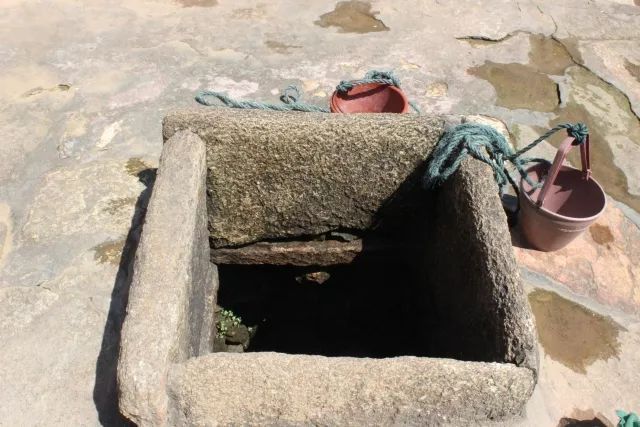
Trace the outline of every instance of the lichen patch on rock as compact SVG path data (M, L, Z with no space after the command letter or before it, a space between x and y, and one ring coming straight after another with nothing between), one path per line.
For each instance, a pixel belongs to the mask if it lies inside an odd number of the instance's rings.
M123 238L118 240L112 240L106 241L98 245L93 248L94 252L94 259L100 263L109 263L115 265L119 264L122 253L124 247L125 241Z

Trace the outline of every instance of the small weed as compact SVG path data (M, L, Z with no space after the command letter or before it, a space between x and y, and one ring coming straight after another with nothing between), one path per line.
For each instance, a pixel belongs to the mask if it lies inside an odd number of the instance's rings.
M237 316L230 310L223 309L223 310L219 312L219 317L216 323L216 336L219 338L225 338L228 332L230 327L236 327L240 325L242 321L241 317Z

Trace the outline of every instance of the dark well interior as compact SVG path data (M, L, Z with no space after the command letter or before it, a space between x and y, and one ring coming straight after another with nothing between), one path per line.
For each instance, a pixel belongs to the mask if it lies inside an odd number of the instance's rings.
M255 265L260 263L224 262L215 259L215 251L221 249L212 244L212 259L219 266L220 280L217 304L241 317L247 327L257 327L245 351L268 351L336 356L383 357L406 355L453 358L458 360L503 362L536 366L535 344L528 306L520 284L506 218L491 171L480 162L468 161L437 190L423 190L420 184L425 165L418 167L379 208L368 228L361 230L333 229L322 235L287 237L281 243L272 238L269 243L284 244L292 240L320 242L331 237L331 231L352 233L363 243L361 252L346 265L328 266L308 261L307 267L292 267L281 259L274 265ZM295 280L308 271L325 271L331 277L322 284ZM241 251L247 247L228 247L224 250ZM232 351L240 351L235 343Z
M424 203L401 221L380 222L374 229L362 232L363 250L350 264L329 266L219 265L220 282L218 304L240 316L244 325L255 328L255 333L245 351L271 351L296 354L312 354L329 356L386 357L405 355L454 358L460 360L509 362L506 347L512 333L505 328L504 316L510 309L501 308L498 297L509 301L507 285L517 279L501 277L510 269L488 270L497 256L487 253L486 237L477 233L478 209L491 208L485 214L485 226L507 227L506 218L497 198L472 202L472 197L478 197L477 191L464 187L465 181L456 176L438 191L422 193ZM328 272L330 277L322 283L304 280L305 273ZM368 247L379 246L380 240L385 242L387 252L367 251Z
M386 357L405 355L440 355L443 351L433 331L441 330L425 281L418 251L426 231L428 205L426 196L423 202L414 204L409 214L399 215L398 209L392 209L394 215L382 215L372 228L364 231L348 230L301 238L321 244L348 239L362 240L362 250L350 263L337 265L219 265L220 286L218 293L218 304L240 316L243 324L256 330L245 351L272 351L296 354L313 354L329 356Z
M255 334L246 351L272 351L299 354L315 354L329 356L386 357L405 355L427 356L438 353L437 340L430 339L425 332L437 329L430 300L421 294L419 274L410 263L400 261L384 262L369 262L363 257L350 264L317 268L307 267L253 266L226 265L220 267L219 304L241 317L244 324L255 328ZM305 273L330 274L326 281L319 283L305 279Z

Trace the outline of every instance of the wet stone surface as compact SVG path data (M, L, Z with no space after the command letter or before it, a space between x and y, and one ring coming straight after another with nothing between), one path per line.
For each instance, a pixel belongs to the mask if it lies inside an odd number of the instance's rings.
M497 93L497 105L512 109L526 109L544 112L552 112L556 110L561 102L558 84L548 76L555 75L563 75L566 69L575 64L567 49L557 40L541 35L530 35L528 39L529 43L529 64L511 63L504 64L488 61L481 66L470 69L469 73L486 80L493 85ZM467 41L473 46L494 46L500 42L472 39Z
M176 0L177 2L185 7L211 7L217 5L218 1L216 0Z
M338 27L338 31L344 33L365 33L385 31L389 31L389 28L379 19L375 15L378 13L371 10L371 4L367 2L358 0L350 0L348 1L341 1L336 4L334 11L323 14L315 24L322 27Z
M562 75L567 68L575 64L575 63L564 43L570 43L570 41L565 41L562 43L552 38L541 35L529 35L530 50L529 55L529 65L533 68L543 73L550 75Z
M94 247L95 254L94 256L96 260L101 263L109 263L117 265L119 263L123 248L125 243L124 240L117 240L115 241L107 241Z
M596 75L589 69L580 65L582 59L576 51L575 40L569 39L562 41L540 35L530 35L528 39L529 45L528 64L487 62L480 66L469 69L468 72L491 83L497 93L496 105L511 109L525 109L535 111L553 113L553 117L549 122L550 127L558 124L580 122L588 124L591 138L592 169L595 177L603 186L606 192L636 210L640 210L640 177L634 165L640 161L640 121L631 108L628 98L617 88ZM492 49L505 42L483 41L480 45ZM575 149L568 159L575 165L579 165L579 153ZM565 135L559 135L550 139L552 144L558 145ZM637 71L633 64L626 60L625 67L631 73ZM560 86L550 76L561 76L565 82ZM547 127L537 126L536 132L543 133ZM531 141L521 141L523 145ZM471 40L477 46L477 40Z
M638 368L640 292L639 172L637 114L640 110L640 0L500 2L386 1L307 2L302 8L298 1L131 0L117 3L57 0L43 8L25 0L0 1L0 130L4 138L0 148L0 371L0 420L11 425L92 425L117 423L114 362L118 351L119 320L123 316L129 258L120 254L121 242L135 243L135 231L141 222L140 196L153 181L153 168L161 149L161 121L168 111L192 105L195 92L202 89L223 90L235 97L277 102L277 93L288 84L297 84L307 92L304 99L325 107L337 81L359 77L372 68L393 69L402 80L404 90L426 113L494 115L507 125L516 146L524 146L557 122L584 120L592 130L593 172L612 198L603 219L568 247L551 255L518 247L514 248L521 267L547 285L600 305L592 310L615 318L628 332L618 331L619 355L585 365L586 375L548 357L542 362L538 399L528 411L527 426L556 425L562 419L615 421L614 407L639 410ZM480 68L488 76L488 64L497 69L505 65L514 75L489 81L466 70ZM511 83L521 88L531 74L543 90L520 98ZM540 146L540 152L550 159L558 138ZM560 94L550 89L557 83Z
M572 67L568 72L570 83L565 106L559 109L556 118L552 120L552 124L581 122L587 123L590 131L592 166L593 175L603 186L606 192L618 200L630 206L635 210L640 210L640 177L636 166L640 160L640 122L631 110L627 98L613 86L603 81L590 72L580 67ZM569 155L569 160L576 166L580 164L578 150ZM553 141L558 141L558 137Z
M621 348L617 337L622 327L610 318L596 313L574 302L567 300L554 292L543 290L537 290L529 294L529 299L536 321L540 342L545 351L551 358L560 362L576 372L585 373L588 366L597 360L606 360L611 357L617 357Z
M588 228L592 238L597 244L601 245L605 245L610 243L614 241L614 237L609 227L605 225L595 224Z
M299 49L303 47L299 45L288 44L273 40L268 40L264 42L268 48L278 53L285 54L290 54L292 49Z
M626 59L625 60L625 68L634 78L640 82L640 65L636 64L633 63Z
M558 93L558 85L546 75L533 69L526 65L514 63L510 64L500 64L488 62L481 66L470 69L469 73L490 82L496 90L497 96L496 105L511 109L527 109L545 112L550 112L555 110L559 102Z

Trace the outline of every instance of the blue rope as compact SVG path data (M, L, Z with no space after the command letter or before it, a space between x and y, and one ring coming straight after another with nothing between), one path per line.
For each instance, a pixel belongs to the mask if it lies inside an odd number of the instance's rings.
M255 109L283 111L323 112L327 113L331 112L328 108L306 103L300 102L302 97L301 92L295 85L291 85L284 89L280 97L282 104L266 103L258 101L241 101L230 97L221 92L213 91L201 91L196 95L195 100L199 103L206 106L213 106L218 105L209 98L214 98L226 106L231 108L248 109ZM371 70L365 74L363 79L347 81L341 81L335 89L344 94L354 87L358 85L375 83L395 86L400 88L400 80L390 71L381 71ZM415 103L408 101L412 108L418 113L421 112Z
M441 138L432 154L423 179L424 188L431 189L437 187L445 181L457 170L464 159L469 155L489 165L493 170L495 179L499 187L500 195L502 195L506 186L511 183L517 195L518 191L517 185L507 170L507 164L511 162L522 178L533 187L540 187L540 183L533 182L526 173L525 167L528 163L535 162L549 163L546 159L522 157L524 154L561 129L566 129L569 135L575 138L577 144L582 144L588 134L588 127L582 123L572 124L563 124L556 126L516 153L507 142L504 136L492 127L486 125L471 123L466 123L457 126L446 132Z

